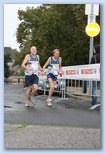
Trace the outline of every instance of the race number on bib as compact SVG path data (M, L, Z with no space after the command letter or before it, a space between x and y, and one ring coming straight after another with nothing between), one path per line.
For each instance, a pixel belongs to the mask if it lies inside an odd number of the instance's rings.
M35 62L31 62L31 63L27 65L26 69L25 73L26 71L26 75L37 74L38 74L39 64L38 60L37 62L33 61Z
M59 71L59 64L53 64L53 74L57 76Z

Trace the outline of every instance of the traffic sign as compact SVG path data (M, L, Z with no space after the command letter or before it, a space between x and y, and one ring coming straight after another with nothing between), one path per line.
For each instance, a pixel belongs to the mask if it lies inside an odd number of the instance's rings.
M86 4L85 7L85 15L93 15L98 16L99 14L99 4L95 4L91 3L93 4Z
M90 37L94 37L98 35L100 32L100 28L99 24L95 22L96 23L91 23L87 24L86 28L85 29L86 34Z

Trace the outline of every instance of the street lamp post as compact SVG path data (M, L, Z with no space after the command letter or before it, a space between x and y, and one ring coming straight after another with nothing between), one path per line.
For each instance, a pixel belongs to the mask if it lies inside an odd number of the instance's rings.
M86 4L85 7L85 16L86 14L88 16L87 21L88 26L90 23L96 23L96 16L100 15L99 14L99 4L95 4L94 3L90 4ZM91 61L93 55L94 45L94 37L93 36L91 37L90 35L90 39L89 54L89 63L90 65ZM87 83L88 82L84 81L84 87L83 92L86 93L87 91ZM89 92L90 94L91 91L91 87L90 85ZM95 27L91 28L93 27L90 28L92 29ZM96 26L98 26L97 24Z
M90 4L86 4L85 7L85 15L88 15L88 19L87 23L89 24L90 23L95 23L96 21L96 16L100 15L99 14L99 4L95 4L94 3ZM94 37L90 37L90 41L89 54L89 65L91 63L91 59L93 55L94 45Z

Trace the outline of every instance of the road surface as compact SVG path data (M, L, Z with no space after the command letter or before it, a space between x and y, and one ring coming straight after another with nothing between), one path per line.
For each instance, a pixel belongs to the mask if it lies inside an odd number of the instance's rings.
M53 108L47 107L46 102L47 96L43 96L41 95L33 97L34 103L34 108L31 108L27 109L24 105L26 99L25 96L25 90L21 85L5 84L5 94L4 92L5 98L4 111L5 133L5 147L8 148L91 148L96 149L101 147L100 142L101 141L100 137L101 117L100 110L96 110L92 111L89 110L90 104L90 102L84 100L72 98L70 98L67 100L62 100L61 98L57 97L53 97ZM25 141L29 139L28 143Z

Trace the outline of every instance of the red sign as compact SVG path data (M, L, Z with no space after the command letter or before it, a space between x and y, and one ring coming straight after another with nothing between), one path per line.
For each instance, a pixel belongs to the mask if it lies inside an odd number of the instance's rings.
M96 70L94 69L81 69L81 74L96 74Z
M77 70L73 70L75 69L71 70L66 70L66 75L73 75L77 74Z

